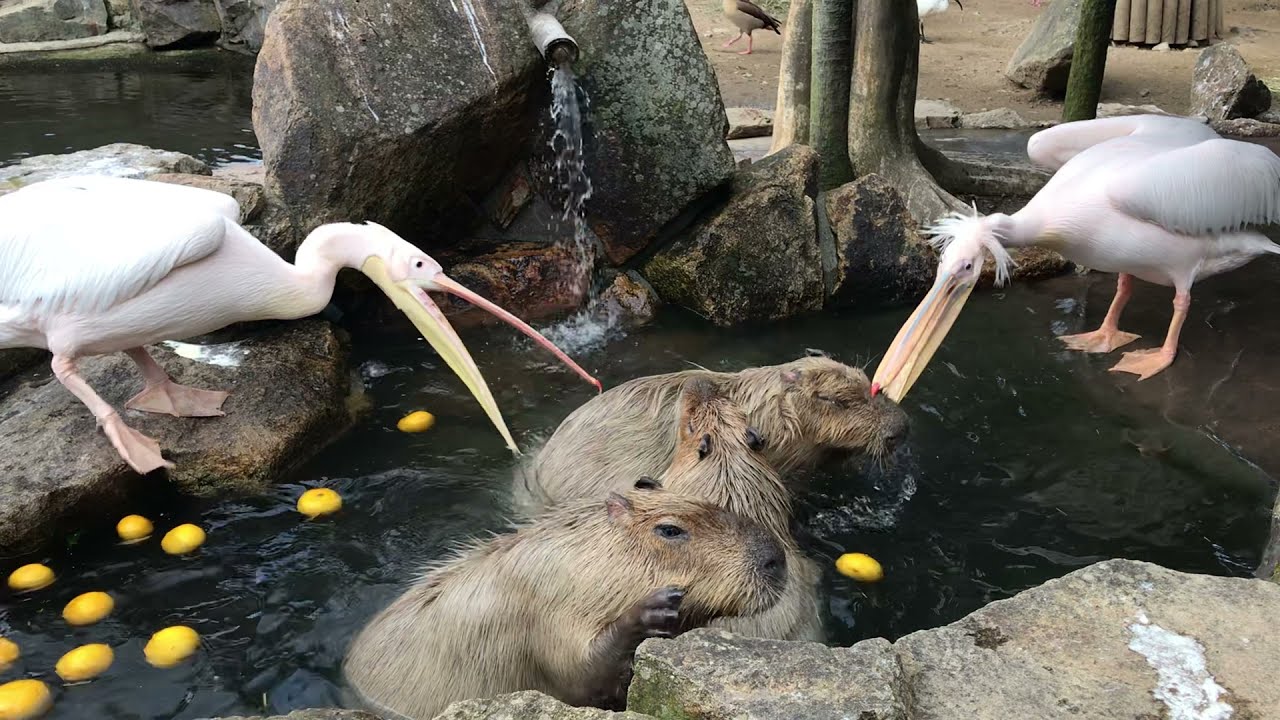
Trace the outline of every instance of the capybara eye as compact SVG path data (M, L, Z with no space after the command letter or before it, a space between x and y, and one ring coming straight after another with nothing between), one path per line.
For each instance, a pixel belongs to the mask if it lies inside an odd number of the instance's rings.
M843 399L821 395L816 395L817 399L823 402L842 408L847 407L847 404Z
M687 537L687 533L684 529L677 526L669 524L660 524L654 527L655 534L665 539L672 540L681 539Z
M655 490L660 487L659 483L651 477L647 476L644 476L635 482L634 488L640 490Z
M698 454L700 459L705 458L709 453L711 449L711 438L710 434L704 434L698 446Z
M754 451L759 451L763 449L765 445L764 438L753 428L747 428L746 435L746 441L750 449Z

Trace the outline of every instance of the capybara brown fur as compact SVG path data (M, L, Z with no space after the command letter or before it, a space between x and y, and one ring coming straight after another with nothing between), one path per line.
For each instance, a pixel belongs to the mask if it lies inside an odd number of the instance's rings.
M456 700L534 689L572 704L616 708L624 704L635 649L646 637L669 637L722 616L757 613L775 604L785 582L786 558L778 538L759 524L703 500L665 490L648 479L625 492L565 504L510 533L466 546L456 557L430 570L362 629L349 648L344 664L346 680L361 702L384 714L427 720Z
M781 598L772 608L757 614L715 620L711 625L750 637L821 642L824 638L819 599L820 567L802 553L791 532L792 507L790 491L762 456L769 439L748 425L746 413L722 394L711 380L696 377L686 382L680 393L676 451L670 467L662 475L661 485L669 490L701 498L763 525L780 538L786 555L787 581Z
M861 453L877 459L886 458L905 437L909 424L904 410L881 394L872 396L866 373L818 353L786 363L726 373L697 369L633 379L589 400L566 418L536 456L515 471L514 495L517 508L528 515L573 497L601 497L609 491L628 487L639 475L660 475L671 463L677 443L676 420L680 390L686 382L699 377L714 382L722 393L747 413L750 425L768 440L763 452L765 461L789 482L794 472L815 467L831 455Z

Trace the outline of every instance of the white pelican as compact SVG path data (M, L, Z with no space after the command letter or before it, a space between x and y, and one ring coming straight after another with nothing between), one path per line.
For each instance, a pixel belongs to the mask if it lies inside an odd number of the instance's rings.
M171 465L162 458L158 443L127 426L115 410L90 388L76 370L77 358L124 351L139 367L146 387L126 404L127 408L186 417L220 416L227 393L186 387L174 383L143 347L151 343L197 336L243 321L302 318L318 313L329 303L339 269L358 268L392 299L474 394L513 452L519 452L483 378L463 343L425 291L444 291L466 299L513 324L598 388L601 384L527 324L447 277L437 262L389 230L373 223L321 225L311 232L297 250L295 264L286 262L240 226L238 202L223 193L158 182L105 177L81 177L41 181L0 198L0 348L39 347L53 352L52 368L59 381L88 407L122 458L140 474Z
M994 258L997 285L1006 282L1011 261L1005 247L1044 246L1085 267L1119 274L1115 297L1099 330L1060 338L1070 349L1107 353L1139 338L1118 329L1119 317L1130 295L1132 277L1174 288L1173 316L1162 347L1126 353L1111 370L1132 373L1145 380L1169 366L1175 358L1180 331L1190 305L1190 289L1196 280L1241 267L1263 253L1280 253L1280 247L1260 233L1243 230L1246 225L1280 222L1280 157L1264 146L1225 139L1197 120L1159 115L1140 115L1071 122L1036 133L1028 140L1028 154L1035 163L1058 171L1024 208L1013 214L971 215L956 214L938 221L929 231L941 253L935 284L899 332L873 377L872 393L883 390L890 399L899 402L919 376L955 320L978 279L986 252Z

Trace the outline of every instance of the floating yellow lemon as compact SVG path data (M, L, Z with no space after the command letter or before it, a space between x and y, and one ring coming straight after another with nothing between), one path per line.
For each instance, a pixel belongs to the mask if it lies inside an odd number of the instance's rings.
M158 668L169 668L175 666L192 655L198 647L199 637L195 631L185 626L172 626L161 630L152 635L144 648L144 655L149 663Z
M328 488L314 488L302 494L297 503L297 510L304 515L313 518L337 512L342 506L342 500L338 493Z
M55 665L55 671L65 681L71 683L86 681L98 676L109 669L114 659L114 654L111 648L104 644L87 644L73 649L62 656Z
M65 607L63 611L64 620L69 624L77 626L93 624L101 620L109 614L114 608L114 602L111 596L104 592L94 591L79 595L71 600Z
M154 529L153 524L146 518L137 514L126 516L119 521L116 527L119 537L126 543L132 543L140 541L150 536Z
M37 717L47 711L52 705L52 696L48 688L43 682L33 679L22 679L0 685L0 720L27 720Z
M846 553L838 558L836 562L836 569L842 574L861 582L875 582L883 579L883 571L880 563L868 555L861 553Z
M53 583L55 576L52 570L45 565L33 563L21 567L12 572L8 579L8 586L15 591L29 591L41 589Z
M12 641L6 638L0 638L0 671L6 669L22 655L19 646Z
M423 432L431 428L434 424L435 418L431 413L424 411L416 411L400 419L397 424L397 428L403 432L410 433Z
M180 555L190 553L202 545L206 538L205 532L194 524L182 524L172 529L162 538L161 545L164 552L173 555Z

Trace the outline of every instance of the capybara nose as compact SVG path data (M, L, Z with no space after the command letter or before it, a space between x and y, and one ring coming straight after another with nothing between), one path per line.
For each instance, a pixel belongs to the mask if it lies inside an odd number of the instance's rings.
M886 452L892 453L905 442L909 434L910 422L906 414L898 410L891 419L887 420L884 426L882 437Z
M787 566L785 553L778 539L766 530L760 529L755 534L753 553L757 559L758 568L760 573L772 586L781 587L785 582Z

